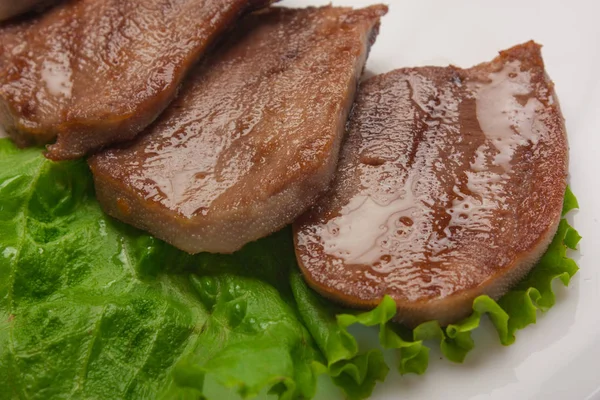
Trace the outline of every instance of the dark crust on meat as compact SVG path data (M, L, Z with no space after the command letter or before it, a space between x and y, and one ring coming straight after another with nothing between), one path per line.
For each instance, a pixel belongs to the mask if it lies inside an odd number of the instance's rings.
M529 144L519 151L527 152L517 157L535 157L535 162L513 179L514 186L523 185L518 200L508 212L512 212L517 221L512 225L500 216L496 218L510 233L514 231L518 242L498 234L498 240L491 239L462 253L464 257L453 261L465 263L464 269L459 265L452 266L452 259L440 265L435 262L417 263L412 266L422 271L414 273L423 278L409 296L405 292L408 286L386 284L386 275L380 275L377 281L370 281L357 271L374 271L372 265L348 265L342 261L341 267L334 267L336 258L325 254L315 238L315 229L336 217L337 209L331 203L348 204L342 186L354 187L349 174L344 175L343 182L334 182L334 191L322 198L320 202L295 223L295 240L298 262L308 284L323 295L335 301L357 308L370 309L378 305L384 294L392 295L398 306L397 320L412 327L429 320L437 320L444 325L460 320L471 313L474 298L482 294L497 299L527 274L546 250L556 231L560 220L568 167L568 148L563 118L551 82L545 73L539 45L529 42L504 51L490 63L484 63L467 70L454 67L405 68L371 78L362 84L362 89L370 95L386 88L388 84L412 76L423 76L433 83L456 81L466 85L473 81L487 82L491 73L497 73L512 62L519 61L521 71L531 71L531 85L538 88L533 96L543 105L543 111L538 116L547 132L548 143ZM360 132L362 90L349 125L352 137ZM426 279L442 279L444 271L454 274L466 273L453 283L429 284ZM355 162L355 154L345 154L343 149L339 168L350 169ZM368 159L375 169L388 160ZM497 243L508 247L498 251L486 248ZM434 267L442 269L442 275L426 271ZM448 152L442 162L446 163L453 156ZM359 139L348 138L353 147ZM499 254L506 249L506 261ZM479 259L483 270L477 271ZM351 280L344 281L354 274L359 274ZM414 278L403 285L416 283ZM367 127L365 135L371 134ZM471 272L477 276L469 278ZM474 122L462 121L468 125Z
M11 0L0 1L0 24L4 23L4 21L20 16L28 12L42 12L52 5L56 3L60 0Z

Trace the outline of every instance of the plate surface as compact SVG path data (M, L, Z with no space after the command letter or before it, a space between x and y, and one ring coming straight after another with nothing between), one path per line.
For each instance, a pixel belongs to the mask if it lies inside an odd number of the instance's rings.
M373 400L403 399L407 400L426 399L519 399L569 400L600 399L600 262L600 214L600 135L600 81L597 74L600 69L600 25L596 22L600 11L600 1L579 1L505 0L501 2L456 0L452 1L388 1L391 11L383 19L379 36L372 50L367 66L368 73L377 74L401 67L452 64L467 67L493 58L498 51L532 39L544 45L543 54L550 77L554 80L569 134L571 187L578 197L581 211L570 214L571 221L583 237L579 251L572 254L581 268L568 289L556 284L557 304L549 313L539 315L537 324L518 332L516 343L507 348L500 345L490 324L486 324L474 333L476 346L463 365L457 365L441 359L438 352L432 351L429 369L424 376L400 376L394 371L375 390ZM333 0L332 4L358 7L376 3L376 0ZM288 6L324 5L330 1L285 0L280 4ZM325 400L337 397L337 391L325 384L318 397ZM372 342L377 340L372 331L358 332L362 341ZM396 365L393 352L387 355L390 365Z
M425 375L399 377L396 372L391 372L385 382L375 389L373 400L402 399L408 400L459 399L530 399L561 400L600 399L600 223L600 95L600 80L597 75L600 70L600 25L596 22L600 11L600 1L577 1L505 0L500 2L478 1L388 0L389 12L383 19L379 35L369 57L367 72L376 74L402 67L451 64L466 67L492 59L498 51L532 39L541 44L548 74L553 79L566 121L570 145L570 184L579 201L580 211L571 213L570 219L583 237L578 251L571 254L581 268L567 289L556 284L557 304L547 314L539 314L537 324L517 332L517 342L508 348L500 345L492 326L488 323L474 333L476 346L461 366L440 359L439 353L432 352L429 369ZM376 3L378 0L333 0L332 4L358 7ZM325 5L330 1L283 0L285 6ZM389 356L390 365L395 365L393 355Z

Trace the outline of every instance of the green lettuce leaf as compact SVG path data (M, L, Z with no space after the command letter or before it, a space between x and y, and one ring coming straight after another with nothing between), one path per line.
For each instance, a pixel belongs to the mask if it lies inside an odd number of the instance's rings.
M474 346L471 335L485 313L492 321L503 344L513 343L515 331L535 321L537 309L546 310L555 303L551 283L557 278L566 285L578 267L566 255L566 248L575 248L581 236L563 220L546 255L522 283L497 302L483 295L474 301L472 316L459 323L443 328L434 320L410 330L389 322L397 310L394 301L387 296L376 309L363 313L345 310L325 300L308 288L297 269L290 229L286 229L230 255L203 254L191 256L104 215L95 201L90 173L84 162L53 163L43 158L39 150L18 150L7 140L0 140L0 378L0 398L96 398L100 399L175 398L229 398L233 392L245 398L268 393L282 399L309 399L315 395L317 374L326 374L351 400L368 398L377 382L384 380L389 370L380 348L362 350L348 330L349 325L379 326L380 347L399 350L399 373L424 373L428 366L429 348L426 343L436 340L447 358L460 363ZM569 190L565 196L565 213L578 204Z
M567 286L578 268L574 260L567 256L567 249L575 249L581 237L574 228L570 226L566 219L562 219L553 240L546 252L525 279L496 302L488 296L483 295L476 298L473 304L473 314L458 323L442 327L435 321L426 322L411 330L396 326L390 321L396 312L395 302L387 295L378 307L368 312L339 315L338 320L343 327L356 323L368 326L379 325L380 344L385 348L400 350L398 370L402 374L411 373L422 374L427 370L429 349L423 341L439 341L441 350L445 357L453 362L462 363L475 344L470 333L478 327L483 315L487 315L493 324L503 345L509 345L514 342L516 331L536 322L537 310L546 311L555 304L555 296L551 286L556 279ZM571 190L567 187L563 209L563 216L578 206L577 201Z
M94 197L90 174L84 162L53 163L42 157L39 150L16 150L8 140L1 140L0 145L0 375L0 398L27 398L40 399L63 398L199 398L205 395L204 382L216 382L248 398L268 390L283 399L314 397L317 377L312 362L321 359L320 352L298 316L291 291L278 288L277 252L266 251L279 243L280 237L270 238L231 257L189 256L151 237L110 219L102 213ZM247 275L239 266L242 259Z
M341 311L338 307L326 301L309 289L298 272L292 238L291 229L287 228L269 237L247 245L243 250L230 255L202 254L195 259L195 268L205 274L220 274L226 271L241 276L257 278L270 284L277 289L284 300L297 311L298 316L313 337L321 356L310 363L316 373L324 374L332 378L333 382L343 390L345 397L352 399L363 399L369 397L377 382L384 380L389 369L383 358L383 354L378 348L361 353L355 338L336 322L336 315Z
M569 186L567 186L567 187L564 200L563 205L562 215L564 216L570 211L574 209L578 209L579 207L578 202L575 196L572 192Z
M363 399L370 396L377 382L385 380L389 369L383 358L383 353L378 349L373 349L365 353L359 354L359 347L357 341L347 330L345 326L336 320L336 315L339 308L324 300L307 287L299 272L295 271L291 276L291 284L296 301L298 309L306 326L314 338L325 357L326 363L317 365L318 371L328 374L333 379L334 383L342 388L349 399Z
M146 234L113 220L102 213L94 197L91 175L84 161L54 163L45 159L39 150L18 150L7 140L0 140L0 377L0 398L217 398L232 391L247 399L268 392L282 399L308 399L315 395L317 374L326 373L353 399L368 397L376 381L383 379L388 369L379 350L360 354L354 338L332 324L319 326L322 320L314 317L318 313L335 322L335 314L326 315L317 303L298 308L296 299L303 281L289 273L296 270L291 231L287 229L255 243L232 255L203 254L190 256ZM311 336L307 327L320 329L325 335L332 327L335 331L322 348L322 335ZM214 393L219 385L232 390ZM313 296L305 287L304 295Z

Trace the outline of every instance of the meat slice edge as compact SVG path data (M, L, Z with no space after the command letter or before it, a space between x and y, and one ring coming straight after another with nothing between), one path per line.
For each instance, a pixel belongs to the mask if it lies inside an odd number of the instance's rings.
M89 162L94 176L97 196L103 208L108 214L144 230L190 253L205 251L227 253L237 250L247 243L281 229L308 208L327 187L333 176L346 121L369 50L377 35L380 17L388 11L384 5L359 10L331 7L299 9L273 8L247 16L221 47L194 70L177 99L154 124L129 146L106 150L90 158Z
M53 160L74 159L112 143L130 140L156 118L172 100L183 77L219 35L246 11L270 4L270 0L190 0L175 2L164 0L82 0L63 2L45 13L0 25L0 123L19 146L51 144L46 155Z
M470 315L474 298L483 293L497 299L532 268L551 242L560 220L568 167L568 148L564 123L553 86L545 72L539 45L529 42L504 51L495 60L465 70L454 67L429 67L401 69L372 78L361 85L342 149L337 173L331 190L294 224L294 237L298 262L307 281L318 292L336 301L358 308L374 308L386 294L395 299L398 308L397 321L413 326L432 319L445 325Z

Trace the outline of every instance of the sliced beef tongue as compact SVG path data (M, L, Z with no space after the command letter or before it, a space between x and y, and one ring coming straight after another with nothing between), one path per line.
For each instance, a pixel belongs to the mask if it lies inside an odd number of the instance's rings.
M376 36L380 17L388 11L384 5L357 10L331 7L299 9L273 8L247 16L222 46L195 70L185 83L179 96L158 120L128 147L103 151L88 160L94 175L98 199L107 213L121 220L143 229L188 252L231 252L292 222L327 188L333 176L344 129L369 48Z
M268 4L270 0L69 0L61 3L43 14L0 25L0 122L16 143L22 146L53 143L46 154L54 160L77 158L108 144L131 139L157 117L173 98L183 77L219 34L235 22L242 12Z
M539 46L530 42L502 52L495 60L469 69L430 67L401 69L372 78L362 84L349 125L347 139L342 149L337 174L330 191L308 212L297 221L294 228L297 258L304 275L311 286L324 295L347 305L363 308L374 308L386 294L392 296L398 305L397 320L413 326L428 319L447 324L469 315L475 296L487 294L497 299L514 283L527 273L546 249L558 227L567 177L568 149L564 124L552 84L546 76Z

